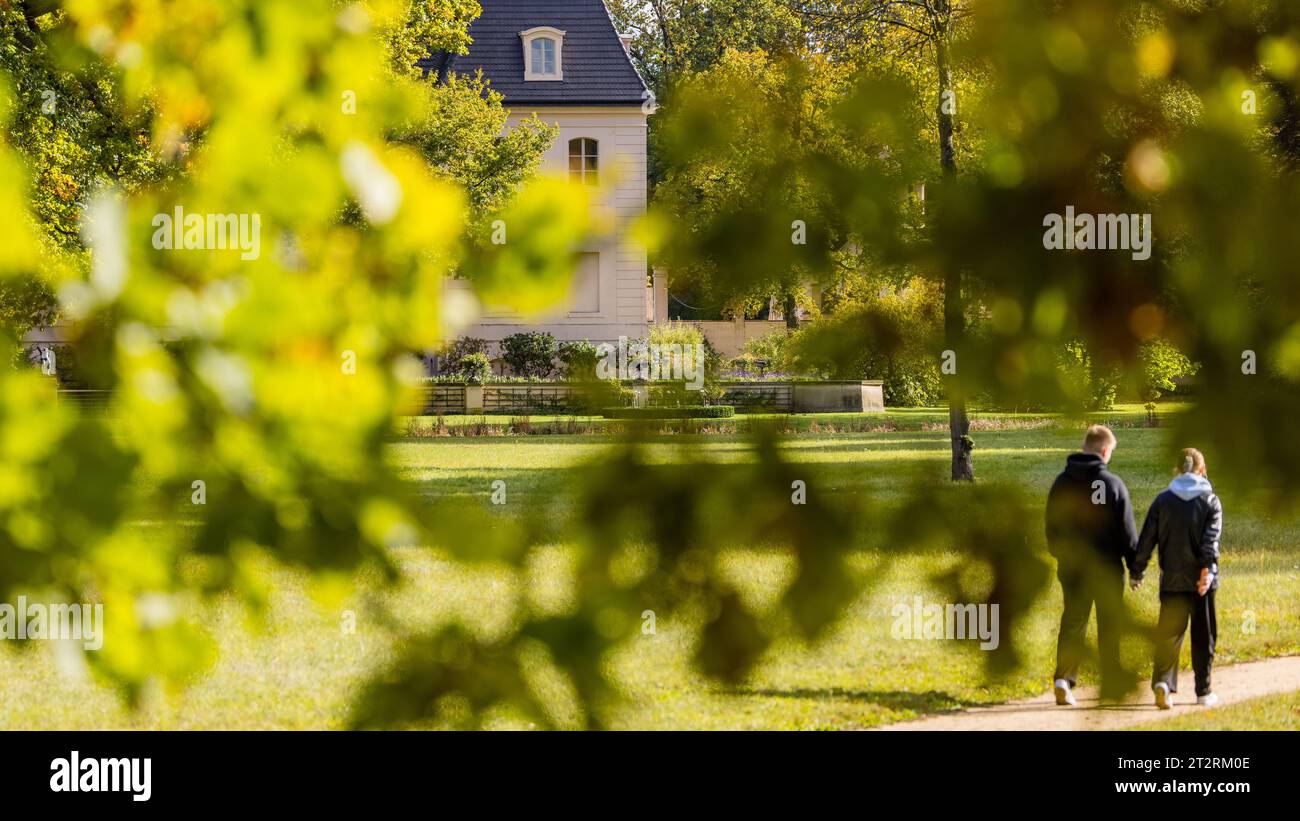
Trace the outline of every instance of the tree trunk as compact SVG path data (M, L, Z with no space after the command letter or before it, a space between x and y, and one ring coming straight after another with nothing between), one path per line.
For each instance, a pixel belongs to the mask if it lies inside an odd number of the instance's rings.
M672 38L669 27L669 20L662 3L657 0L652 0L650 4L656 18L659 28L662 42L670 69L676 68L676 56Z
M938 127L942 179L939 203L942 208L944 190L956 175L955 149L953 140L956 103L955 91L952 84L948 45L944 31L935 40L936 66L939 84ZM951 446L951 478L955 481L973 481L974 475L971 453L972 445L969 435L969 420L966 410L964 392L955 373L947 381ZM961 270L954 266L944 272L944 323L946 348L956 354L962 350L965 331ZM959 359L955 366L961 367Z
M797 314L797 301L794 293L788 293L783 296L782 309L783 315L787 329L794 330L799 328L799 320Z

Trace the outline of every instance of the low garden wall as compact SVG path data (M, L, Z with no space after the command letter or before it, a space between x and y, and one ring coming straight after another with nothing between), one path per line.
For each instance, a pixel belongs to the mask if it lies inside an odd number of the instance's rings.
M793 382L793 401L796 412L810 413L831 412L871 412L884 410L883 381L836 381L832 382Z
M497 414L502 415L542 415L583 413L588 404L582 401L588 386L578 383L489 383L479 385L452 383L434 383L425 386L421 415ZM731 381L717 383L725 393L719 404L731 405L740 413L872 412L884 410L883 383L879 381L770 382L762 381Z

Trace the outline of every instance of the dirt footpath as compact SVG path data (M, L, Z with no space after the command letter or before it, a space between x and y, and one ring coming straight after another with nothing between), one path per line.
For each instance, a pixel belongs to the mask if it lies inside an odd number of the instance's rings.
M1096 688L1085 687L1075 690L1077 705L1073 707L1057 706L1052 692L1030 699L987 707L973 708L875 728L886 731L909 730L1081 730L1120 729L1205 709L1196 705L1191 671L1180 671L1176 706L1170 710L1157 710L1150 689L1146 685L1126 703L1103 706L1098 702ZM1266 695L1300 690L1300 655L1213 668L1212 682L1220 707Z

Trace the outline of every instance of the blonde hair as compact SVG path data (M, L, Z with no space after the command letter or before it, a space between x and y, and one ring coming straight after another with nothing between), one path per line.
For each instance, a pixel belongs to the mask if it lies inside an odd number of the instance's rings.
M1187 448L1182 450L1180 459L1176 468L1181 473L1203 473L1206 466L1205 460L1203 455L1198 449L1192 448Z
M1118 441L1111 430L1103 425L1092 425L1087 432L1083 444L1083 451L1099 455L1107 447L1113 447Z

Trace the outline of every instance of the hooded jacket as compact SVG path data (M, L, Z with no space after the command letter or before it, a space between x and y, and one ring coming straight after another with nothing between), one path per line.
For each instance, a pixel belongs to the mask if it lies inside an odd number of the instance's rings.
M1213 576L1211 589L1218 589L1218 563L1223 511L1220 501L1206 478L1197 474L1185 473L1175 478L1166 489L1157 496L1146 516L1132 570L1133 580L1140 580L1158 544L1161 575L1160 592L1196 592L1202 569L1208 568Z
M1116 566L1121 572L1124 564L1131 566L1135 553L1137 534L1129 493L1123 481L1109 470L1098 454L1076 453L1068 457L1065 469L1056 479L1048 495L1046 515L1048 550L1063 564L1101 560L1103 564Z

